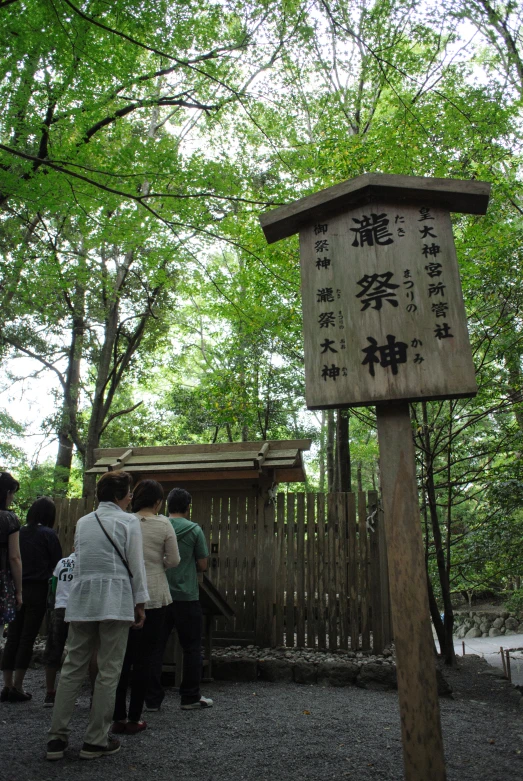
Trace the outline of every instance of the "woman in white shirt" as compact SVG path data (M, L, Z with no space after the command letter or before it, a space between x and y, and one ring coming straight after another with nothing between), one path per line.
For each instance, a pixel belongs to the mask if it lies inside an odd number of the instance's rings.
M136 516L125 512L132 498L132 476L124 471L112 471L102 475L96 489L99 502L97 510L79 519L76 528L74 545L77 556L74 577L64 619L69 622L68 649L57 689L47 749L47 760L63 759L70 731L69 724L94 649L98 647L98 668L88 725L79 758L91 759L116 753L120 748L119 741L108 736L117 685L125 652L129 627L142 628L145 619L144 606L149 598L145 573L140 523Z
M177 566L180 560L176 536L168 517L158 514L164 502L164 494L162 486L154 480L143 480L135 487L131 509L139 519L142 533L145 566L149 599L145 606L146 619L142 629L129 631L128 643L116 696L112 732L117 733L135 734L146 729L146 723L141 718L151 667L151 661L162 642L166 608L172 601L165 570ZM131 686L130 704L127 711L126 698L129 681Z

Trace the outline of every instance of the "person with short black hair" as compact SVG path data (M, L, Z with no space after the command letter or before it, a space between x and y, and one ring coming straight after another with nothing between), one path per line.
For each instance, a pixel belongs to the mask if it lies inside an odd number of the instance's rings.
M46 612L47 604L48 583L55 566L62 556L62 549L57 535L53 528L56 515L56 506L50 497L40 497L29 508L26 518L26 525L20 529L20 548L22 564L22 593L23 603L13 622L9 624L8 633L1 664L4 678L4 686L9 689L7 698L10 703L29 701L33 695L23 690L23 682L32 656L34 644Z
M68 742L70 720L94 650L98 645L98 669L88 724L79 758L90 759L115 754L120 748L119 741L108 736L114 706L115 694L126 648L129 626L141 629L145 620L144 605L149 598L145 572L140 524L137 517L125 511L132 498L132 476L124 471L104 473L97 484L98 509L78 520L74 544L76 555L75 570L64 619L70 622L67 654L57 688L51 726L49 731L46 758L53 761L63 758Z
M146 621L142 630L129 630L127 647L116 695L112 732L118 734L135 734L146 729L147 723L141 719L145 696L149 683L152 661L161 646L167 609L172 600L166 575L166 569L178 566L180 559L176 536L169 519L159 513L164 501L163 487L156 481L148 479L141 481L134 490L132 509L139 519L141 528L149 599L145 606ZM130 701L128 710L126 701L130 682Z
M207 570L208 549L203 531L199 525L189 520L190 508L192 497L187 491L181 488L175 488L168 494L167 505L170 521L176 534L181 562L175 569L169 569L166 573L173 602L167 608L165 626L162 645L153 662L150 687L146 695L146 707L148 711L159 710L164 696L164 691L161 682L162 658L171 632L175 627L183 652L183 670L180 688L181 708L185 710L192 710L210 707L214 704L211 699L201 696L200 688L201 672L201 653L202 611L199 599L199 587L197 573Z
M22 567L19 543L20 522L15 513L9 510L15 494L20 486L17 480L8 472L0 472L0 599L0 627L7 623L11 623L16 618L17 612L22 608ZM8 674L3 676L5 684L0 693L0 702L7 702L12 684L12 674Z

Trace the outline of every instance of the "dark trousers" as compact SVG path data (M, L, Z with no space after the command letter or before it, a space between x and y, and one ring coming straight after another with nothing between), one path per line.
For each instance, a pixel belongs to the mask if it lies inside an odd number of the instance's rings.
M22 588L22 597L23 603L14 620L8 626L7 638L1 665L2 670L28 669L30 663L36 638L46 612L47 602L48 580L44 581L23 581Z
M146 617L143 628L129 630L127 646L116 694L113 721L123 720L128 717L130 721L140 721L146 692L149 686L153 659L157 653L160 645L163 641L166 613L167 607L145 610ZM129 709L127 713L126 699L129 683L131 689Z
M152 667L149 686L145 698L148 706L152 708L159 707L164 697L164 691L161 680L163 658L168 640L172 630L176 629L183 652L183 670L180 688L181 704L191 704L200 701L201 658L202 613L200 601L173 601L167 608L162 645L158 649L152 661Z

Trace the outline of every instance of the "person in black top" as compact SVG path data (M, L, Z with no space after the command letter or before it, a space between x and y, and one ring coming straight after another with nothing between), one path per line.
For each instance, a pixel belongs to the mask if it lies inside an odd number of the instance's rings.
M5 624L13 621L16 615L16 611L22 607L22 568L19 544L19 537L20 523L16 515L9 510L15 494L19 487L19 483L8 472L0 472L0 588L2 598L0 614L0 632ZM8 698L9 688L4 686L0 693L0 702L5 702Z
M49 497L41 497L32 504L27 515L27 525L20 529L20 547L22 562L22 592L23 604L15 619L8 627L7 639L2 659L2 668L4 679L4 689L8 688L8 702L23 702L31 699L31 694L23 691L23 681L32 656L34 643L46 611L48 582L57 563L62 557L61 545L53 529L56 513L54 502Z

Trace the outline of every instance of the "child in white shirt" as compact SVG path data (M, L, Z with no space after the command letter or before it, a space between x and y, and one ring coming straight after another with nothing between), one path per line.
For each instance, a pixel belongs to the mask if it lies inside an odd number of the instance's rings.
M54 569L51 581L51 591L55 596L54 608L49 615L48 633L45 652L46 684L47 691L43 707L52 707L55 699L55 686L57 673L60 666L67 637L69 624L65 622L65 612L73 578L76 559L76 554L73 549L71 555L60 560Z

